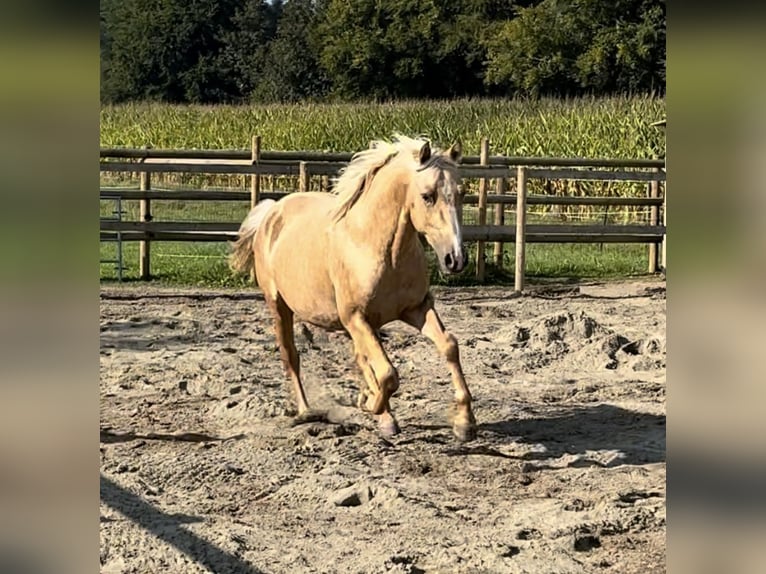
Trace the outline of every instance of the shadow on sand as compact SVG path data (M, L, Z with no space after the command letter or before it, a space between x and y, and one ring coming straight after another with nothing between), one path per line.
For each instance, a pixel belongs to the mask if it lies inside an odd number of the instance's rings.
M619 451L622 455L621 464L645 464L665 461L666 445L666 416L633 411L607 404L590 406L580 405L556 410L543 416L485 423L479 425L480 434L505 438L520 442L543 445L546 452L530 452L520 458L527 460L541 460L557 458L565 454L583 454L589 451Z
M163 512L101 474L100 479L100 495L101 501L156 537L172 546L212 572L221 573L261 574L261 571L242 559L227 552L184 528L183 524L203 521L201 518L191 516L170 514Z

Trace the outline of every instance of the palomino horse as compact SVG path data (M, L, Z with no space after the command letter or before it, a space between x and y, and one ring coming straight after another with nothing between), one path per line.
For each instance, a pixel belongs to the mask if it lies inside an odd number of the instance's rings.
M461 441L474 439L476 424L455 337L446 331L436 311L429 285L427 260L418 235L423 235L436 253L442 273L460 273L466 262L457 212L461 201L457 163L462 156L459 142L445 152L433 151L427 141L399 136L391 143L377 140L369 149L356 153L336 182L335 193L293 193L277 202L268 199L257 203L242 223L230 257L231 269L245 274L255 268L256 279L273 316L281 358L294 387L299 419L311 417L300 376L299 357L294 341L293 317L328 330L345 330L354 342L355 356L367 386L360 394L359 406L377 415L380 431L385 437L398 433L398 425L391 412L389 399L399 386L399 376L378 339L378 328L398 319L414 327L432 341L449 366L455 393L454 433Z

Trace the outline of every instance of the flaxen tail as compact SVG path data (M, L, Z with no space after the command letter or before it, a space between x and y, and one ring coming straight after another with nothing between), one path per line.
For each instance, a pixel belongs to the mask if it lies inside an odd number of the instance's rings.
M245 274L249 274L254 268L254 258L253 243L257 231L270 208L276 203L274 200L268 199L260 202L254 207L250 211L242 223L238 233L238 238L232 245L229 257L229 267L235 272Z

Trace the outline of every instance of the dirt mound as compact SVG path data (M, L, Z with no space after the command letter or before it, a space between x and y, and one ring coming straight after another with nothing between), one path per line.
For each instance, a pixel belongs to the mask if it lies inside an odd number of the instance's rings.
M648 370L664 368L665 338L658 335L632 339L605 326L584 311L577 313L566 311L547 315L515 327L515 332L512 337L514 347L522 351L525 368L536 369L547 366L557 361L563 361L570 367L575 364L588 368L603 369L616 369L622 366L635 370Z
M606 330L593 318L582 311L575 315L570 312L555 313L536 320L530 324L518 327L516 339L519 343L523 343L533 349L548 350L559 348L567 350L580 345L582 340L586 340Z

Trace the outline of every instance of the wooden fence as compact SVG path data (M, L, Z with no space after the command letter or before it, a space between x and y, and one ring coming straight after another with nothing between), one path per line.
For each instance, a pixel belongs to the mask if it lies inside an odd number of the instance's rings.
M459 169L463 180L478 180L478 193L465 195L464 205L477 205L477 223L462 226L464 241L477 243L476 275L480 281L485 277L485 243L494 242L494 265L502 266L503 243L515 242L515 290L521 292L524 286L526 244L534 242L583 243L649 243L649 272L665 271L666 214L665 209L665 161L657 159L628 159L538 158L489 155L489 142L485 137L482 141L480 156L464 156ZM106 148L100 149L100 172L139 173L140 189L100 188L100 199L139 200L139 221L101 219L100 236L102 241L140 241L139 268L141 279L150 277L150 246L153 241L231 241L236 237L240 222L152 222L151 202L164 200L249 202L251 206L265 198L279 199L286 193L264 192L261 185L263 176L297 176L299 192L308 191L312 177L321 177L326 189L328 180L350 161L353 153L336 153L261 150L261 136L254 136L250 150L177 150ZM535 205L624 207L629 206L650 208L649 225L606 225L539 224L527 223L528 207ZM641 182L647 183L647 195L640 197L582 197L528 194L528 182L533 179L560 180ZM211 174L242 174L250 177L250 191L226 191L191 189L173 191L151 189L151 175L156 173ZM517 207L515 225L505 225L505 209L508 205ZM487 224L487 207L495 206L493 224ZM504 193L509 183L515 181L516 193ZM494 193L489 190L491 180L496 182Z

